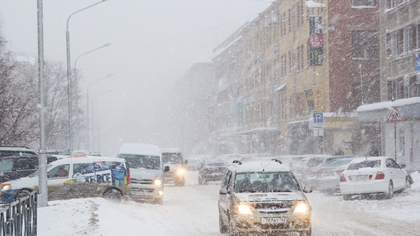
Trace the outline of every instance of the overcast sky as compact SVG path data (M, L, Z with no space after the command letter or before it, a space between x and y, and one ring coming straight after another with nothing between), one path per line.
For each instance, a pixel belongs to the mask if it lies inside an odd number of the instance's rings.
M112 45L80 57L75 65L83 74L82 88L86 91L87 84L112 73L112 76L90 87L89 97L113 90L96 99L98 116L112 117L112 113L120 113L124 110L129 111L134 117L139 116L140 104L145 97L138 94L157 93L167 85L172 83L177 79L195 62L208 61L213 49L243 24L256 18L258 14L270 5L272 1L258 0L109 0L75 14L70 18L69 25L72 67L79 56L108 43ZM7 42L7 49L20 54L37 57L37 0L0 0L0 29ZM46 60L66 63L66 23L69 16L74 12L101 1L95 0L44 0L44 51ZM112 130L133 129L133 123L129 121L126 128L103 119Z

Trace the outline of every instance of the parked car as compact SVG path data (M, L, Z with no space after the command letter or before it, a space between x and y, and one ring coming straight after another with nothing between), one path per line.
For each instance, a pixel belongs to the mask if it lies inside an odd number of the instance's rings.
M162 159L165 167L167 166L169 167L169 171L165 172L164 175L164 182L167 183L173 183L178 186L184 186L185 182L185 168L184 164L187 165L189 161L185 160L184 162L182 154L178 148L161 148L162 155Z
M123 143L118 152L118 158L122 158L126 160L131 172L132 194L132 199L142 201L147 201L159 204L163 204L164 184L164 171L166 172L170 170L169 166L164 168L162 160L162 153L158 146L140 143Z
M8 156L30 156L37 155L37 152L34 150L24 146L3 146L1 147L0 148L0 158Z
M345 156L341 155L337 156L319 155L321 156L316 156L309 159L306 163L306 165L302 173L302 183L307 186L311 187L313 189L317 189L319 184L318 185L318 181L319 169L323 166L328 162L335 159L352 158L354 158L354 156Z
M48 200L53 200L88 197L102 197L109 199L120 201L124 197L130 196L131 190L130 177L130 173L125 160L119 158L97 157L88 157L84 158L68 158L55 161L47 165L47 174ZM26 177L6 182L1 184L0 196L1 202L12 202L22 197L29 195L31 191L38 189L38 171Z
M221 181L226 170L226 163L223 161L208 161L206 160L201 163L199 170L198 179L198 183L201 185L206 183L210 181Z
M311 207L304 193L312 192L310 188L301 188L291 169L277 160L263 160L259 161L242 162L237 161L235 165L229 166L224 176L219 193L219 199L218 203L219 213L219 229L221 233L229 233L229 235L237 235L257 233L258 234L282 234L292 232L296 232L302 235L311 235Z
M353 195L362 195L379 194L388 199L392 198L394 196L394 192L398 191L402 191L407 188L410 188L412 183L412 179L406 170L404 170L405 164L400 165L391 158L387 157L366 157L354 159L349 165L341 175L340 180L340 190L343 196L344 200L351 200Z
M322 192L326 194L332 195L332 194L340 192L340 177L342 172L346 169L349 164L354 158L338 158L329 161L324 165L318 169L317 174L317 189Z
M25 177L37 171L38 169L38 156L33 155L31 156L14 156L4 157L0 159L0 183ZM47 164L57 160L57 158L53 156L47 156Z

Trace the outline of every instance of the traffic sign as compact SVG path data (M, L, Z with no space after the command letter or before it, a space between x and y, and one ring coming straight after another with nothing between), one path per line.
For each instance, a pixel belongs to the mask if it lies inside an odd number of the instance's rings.
M399 112L396 107L394 107L388 119L388 121L403 121L403 118Z
M313 119L314 123L321 123L322 125L323 121L323 113L313 113Z

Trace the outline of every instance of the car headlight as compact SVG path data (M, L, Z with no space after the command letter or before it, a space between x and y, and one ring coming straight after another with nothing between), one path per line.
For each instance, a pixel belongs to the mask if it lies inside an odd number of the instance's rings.
M183 175L184 174L184 170L182 169L178 169L177 172L178 175Z
M253 214L253 213L249 207L250 206L244 205L239 205L238 208L239 213L244 214Z
M309 211L309 206L305 203L300 203L295 207L294 212L295 213L303 213Z
M12 189L11 188L11 187L8 183L7 185L2 185L2 189L0 190L5 191Z
M154 179L154 184L158 186L162 184L162 181L160 179L156 179L155 181Z

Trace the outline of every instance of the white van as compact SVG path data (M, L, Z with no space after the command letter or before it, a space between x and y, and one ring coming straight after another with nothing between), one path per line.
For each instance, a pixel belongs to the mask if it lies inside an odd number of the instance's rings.
M165 167L169 165L170 171L164 173L164 182L167 183L173 183L178 186L184 186L185 182L185 168L184 164L188 164L188 160L184 162L182 154L179 149L180 148L161 148L162 156L164 164Z
M131 195L130 172L125 161L119 158L99 157L84 157L82 158L67 158L55 161L47 165L47 176L48 200L55 200L75 198L96 197L103 197L109 199L114 199L119 201L124 197ZM12 202L22 197L27 196L34 190L38 190L38 171L26 177L6 182L1 184L0 196L1 202Z
M119 150L117 157L124 158L127 162L130 169L132 189L132 199L135 200L150 201L159 204L163 204L164 177L164 170L161 151L158 146L149 144L135 143L123 143ZM165 171L169 171L170 167L166 167Z

